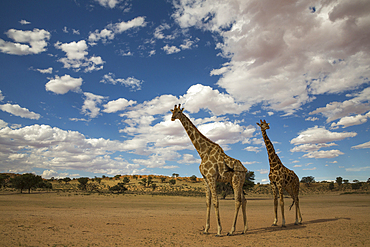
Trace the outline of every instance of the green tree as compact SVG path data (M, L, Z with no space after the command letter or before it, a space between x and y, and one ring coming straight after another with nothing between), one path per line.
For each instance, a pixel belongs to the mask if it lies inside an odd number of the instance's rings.
M254 184L255 176L255 175L253 171L249 171L246 173L245 182L243 186L243 189L248 190L254 187L255 183Z
M20 176L15 176L15 177L11 179L12 186L17 189L20 189L21 194L23 190L24 189L28 189L28 193L30 193L31 189L36 188L37 188L40 183L44 181L43 180L42 177L31 173L25 173L27 174L23 174Z
M336 184L337 182L338 186L341 186L343 182L343 178L341 177L337 177L336 180Z
M0 174L0 188L5 187L6 187L7 183L8 179L9 181L10 176L6 174Z
M334 189L334 182L330 182L329 185L329 189L332 190Z
M142 178L140 183L139 181L139 184L143 185L145 187L147 183L147 178Z
M116 175L113 177L117 180L120 179L121 175L119 174L120 175Z
M307 186L310 186L310 184L315 182L315 180L313 176L308 176L306 177L302 177L301 181L302 183L306 183Z
M71 180L71 178L67 177L63 178L65 179L60 179L66 183L69 183Z
M197 179L196 175L193 175L190 177L190 181L195 182L197 181Z
M173 172L172 177L178 178L176 177L179 177L179 174L174 173Z
M127 184L131 181L130 180L128 177L124 177L123 179L123 183L126 184Z
M172 185L176 184L176 179L170 179L169 181L170 185Z
M147 187L152 186L150 185L154 183L154 182L152 177L150 176L148 176L147 183Z
M126 188L124 183L117 183L119 184L115 185L114 186L109 188L109 190L112 192L123 193L128 189Z
M82 190L87 190L87 184L89 180L89 178L87 177L81 177L77 179L78 183L79 181L78 188Z
M161 177L160 179L162 183L164 183L166 179L166 177Z

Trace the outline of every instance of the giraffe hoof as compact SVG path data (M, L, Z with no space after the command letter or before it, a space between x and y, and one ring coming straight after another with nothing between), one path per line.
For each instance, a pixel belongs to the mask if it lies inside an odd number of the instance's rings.
M227 233L227 236L232 236L234 234L230 233Z
M216 234L215 237L222 237L222 235L218 234Z
M272 226L277 226L277 224L272 224Z
M282 225L282 228L286 228L286 225Z

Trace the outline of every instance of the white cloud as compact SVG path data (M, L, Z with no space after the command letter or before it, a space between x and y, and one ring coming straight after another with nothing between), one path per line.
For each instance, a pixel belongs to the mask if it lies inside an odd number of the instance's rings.
M355 125L359 125L367 122L367 118L370 118L370 112L366 113L368 114L362 115L361 114L354 116L349 116L341 118L337 123L333 123L331 124L331 128L335 128L341 126L344 128Z
M23 172L28 171L35 167L46 170L45 174L52 176L55 175L55 171L68 169L79 170L109 174L129 174L139 166L131 164L123 159L117 160L111 157L112 154L122 151L126 151L122 142L109 140L101 138L87 138L82 134L76 131L67 131L46 125L32 125L21 128L13 129L7 127L0 129L0 150L3 150L0 156L3 171Z
M1 89L0 92L0 101L1 101L6 97L4 96L3 95Z
M181 160L177 161L177 163L184 164L199 164L201 163L201 159L197 158L196 158L191 154L183 154Z
M314 144L330 142L337 141L347 138L353 137L357 135L357 133L353 132L332 132L322 127L315 126L299 133L298 137L294 138L290 141L290 143L295 145L304 144Z
M64 94L68 92L68 91L79 92L81 91L80 86L81 86L83 81L82 78L74 78L67 74L61 77L60 77L56 75L55 78L51 78L48 83L45 84L46 91L51 91L57 94Z
M18 116L23 118L34 119L38 120L40 118L40 114L39 114L32 112L25 108L20 107L18 104L13 104L6 103L8 104L0 105L0 110L7 112L13 115Z
M216 68L210 73L216 75L222 75L217 84L222 87L238 101L250 106L261 103L268 109L284 111L288 114L292 114L308 102L312 101L317 94L338 93L354 89L366 83L370 77L370 71L367 66L370 62L370 55L367 42L369 38L369 3L365 1L354 1L346 0L334 2L315 2L315 11L312 11L312 2L306 1L277 4L272 1L250 1L238 0L226 1L218 0L210 1L196 0L192 1L182 0L174 2L175 12L172 16L183 29L194 27L219 34L223 41L216 46L221 51L220 55L230 59L229 63L224 64L221 68Z
M303 157L310 158L334 158L340 155L344 154L344 153L338 150L323 150L319 151L316 151L310 152L306 154L303 155Z
M350 168L348 168L344 169L349 172L368 172L366 171L370 170L370 166L368 166L364 167Z
M78 42L63 43L59 42L55 43L54 47L61 50L66 53L66 57L61 58L57 61L64 63L64 68L70 69L71 68L75 70L75 71L79 71L81 68L85 68L85 72L90 72L96 70L102 70L104 62L100 56L92 56L89 58L87 57L88 53L87 51L88 47L85 40L81 40Z
M251 152L256 152L257 153L261 151L261 149L262 148L253 146L249 146L244 149Z
M140 16L126 22L124 21L112 24L107 25L105 28L100 31L98 30L93 31L95 32L90 33L88 40L92 46L93 43L94 44L100 40L104 43L110 40L114 39L115 35L120 34L130 29L147 26L146 25L145 18Z
M141 84L144 82L133 77L129 77L126 79L115 78L115 74L111 73L107 73L109 74L104 75L102 80L99 82L106 83L110 83L114 85L115 85L118 83L127 87L129 87L134 91L142 89L141 88Z
M84 92L85 99L82 108L81 112L91 118L93 118L97 117L100 113L100 107L99 109L98 105L101 105L103 101L107 99L108 97L101 96L99 95L95 95L91 93L87 92Z
M368 142L354 146L350 147L356 149L361 149L370 148L370 141Z
M172 54L180 52L181 50L175 46L169 46L167 43L166 46L162 47L161 49L165 51L167 55L168 54Z
M316 121L320 119L316 117L315 117L309 117L304 120L306 121Z
M128 101L127 99L123 98L119 98L119 99L111 101L110 101L102 107L106 108L102 111L108 113L113 113L118 111L122 111L126 109L129 106L133 105L137 103L136 101L131 101L133 100Z
M294 152L310 152L320 150L318 149L334 146L338 145L334 143L327 143L329 144L324 143L320 143L318 144L304 144L296 146L292 149L289 151Z
M32 23L25 20L21 19L23 20L19 21L20 24L25 25L31 24Z
M114 7L122 1L123 0L94 0L96 1L102 6L108 8L116 8Z
M43 74L51 74L53 70L53 69L54 68L50 67L46 69L35 69L38 71Z
M16 42L7 42L0 38L0 51L4 53L15 55L21 55L38 54L42 52L46 51L47 42L50 38L50 33L45 30L36 28L31 31L27 31L11 29L4 33L10 38Z
M172 27L166 23L164 23L160 25L154 30L154 37L157 39L163 39L172 40L176 38L176 35L174 34L165 35L164 32L166 30L168 30Z
M207 109L211 111L213 115L234 114L239 114L244 111L248 109L248 106L236 103L233 97L227 94L221 93L216 89L212 89L211 87L202 85L201 84L197 84L190 87L182 98L185 100L186 110L195 113L202 109Z

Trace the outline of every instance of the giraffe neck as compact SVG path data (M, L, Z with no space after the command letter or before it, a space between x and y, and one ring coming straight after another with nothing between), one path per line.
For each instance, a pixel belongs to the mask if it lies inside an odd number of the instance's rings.
M267 130L261 130L262 132L262 134L265 144L268 154L270 166L271 170L272 169L278 168L275 166L279 166L282 165L282 164L278 156L275 151L274 147L272 143L268 137L266 131Z
M196 149L201 157L201 159L203 155L211 146L218 145L203 135L187 117L183 114L181 114L179 118L184 128Z

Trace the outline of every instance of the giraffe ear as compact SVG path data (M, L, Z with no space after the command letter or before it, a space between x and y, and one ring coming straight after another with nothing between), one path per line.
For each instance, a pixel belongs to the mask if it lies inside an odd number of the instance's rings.
M174 110L171 109L170 111L173 113Z
M183 107L180 111L182 113L184 109Z
M258 123L255 123L259 126L262 126Z

